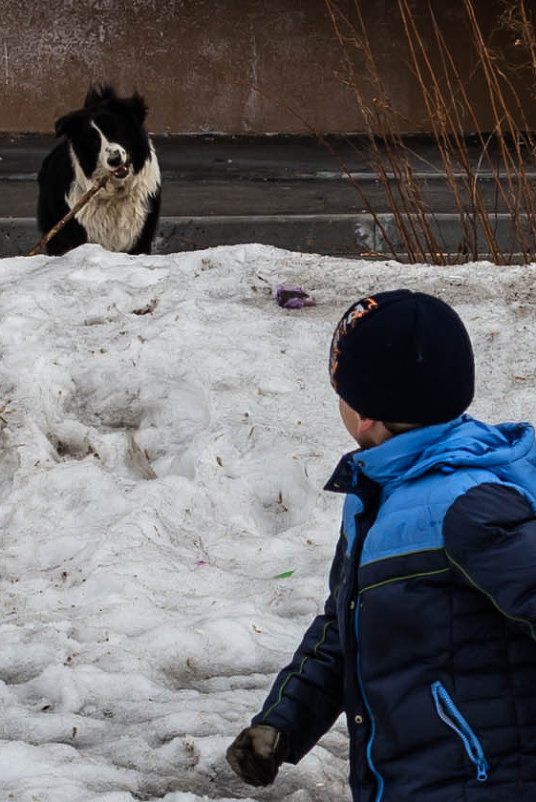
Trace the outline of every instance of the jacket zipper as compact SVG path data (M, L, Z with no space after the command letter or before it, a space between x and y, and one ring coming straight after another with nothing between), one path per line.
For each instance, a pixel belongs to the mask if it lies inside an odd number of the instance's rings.
M456 732L462 741L468 756L477 768L477 780L484 783L488 778L489 765L485 757L484 751L478 738L465 719L441 682L437 681L430 685L436 710L441 719L452 729Z
M374 802L379 802L383 799L384 787L384 780L382 776L375 767L372 756L372 752L376 731L376 724L372 710L364 688L361 668L360 657L359 616L359 611L361 606L360 595L358 592L355 605L354 626L356 641L356 672L359 689L367 712L371 727L369 740L367 742L366 753L367 764L377 783L377 791ZM363 532L363 521L359 519L360 515L356 515L354 519L355 523L355 539L357 543L353 557L357 569L360 562L363 545L368 529ZM354 472L354 482L356 478L356 474Z
M364 704L368 714L371 726L371 731L366 750L367 763L377 782L377 793L374 802L382 802L384 787L384 782L383 778L376 768L372 758L372 751L376 728L374 716L364 689L360 664L359 653L359 620L358 622L360 604L358 595L355 616L355 631L357 643L357 673L358 683Z

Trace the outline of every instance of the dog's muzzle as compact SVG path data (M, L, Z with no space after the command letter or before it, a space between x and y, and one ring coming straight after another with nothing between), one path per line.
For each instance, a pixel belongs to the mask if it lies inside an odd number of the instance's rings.
M113 176L118 179L123 180L129 175L130 171L130 162L126 162L120 165L117 169L113 170Z
M130 171L130 161L127 154L123 151L116 150L109 152L107 159L107 165L112 170L114 177L121 180L127 177Z

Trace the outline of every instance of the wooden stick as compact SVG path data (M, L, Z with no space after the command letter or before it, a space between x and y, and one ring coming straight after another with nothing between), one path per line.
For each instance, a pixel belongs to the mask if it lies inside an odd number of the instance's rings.
M71 220L106 183L112 174L112 172L109 172L104 175L84 194L70 211L59 221L53 227L28 253L27 256L34 256Z

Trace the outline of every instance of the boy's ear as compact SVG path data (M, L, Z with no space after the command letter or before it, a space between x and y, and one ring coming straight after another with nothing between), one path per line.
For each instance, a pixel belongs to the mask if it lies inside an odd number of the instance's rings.
M364 433L370 430L376 422L372 419L360 416L360 433Z
M129 110L140 124L143 123L146 117L148 109L144 99L137 91L132 96L124 101Z

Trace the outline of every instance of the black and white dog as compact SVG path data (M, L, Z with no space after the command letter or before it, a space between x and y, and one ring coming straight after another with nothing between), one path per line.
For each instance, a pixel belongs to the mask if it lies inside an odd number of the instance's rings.
M128 98L119 98L111 86L92 86L88 91L83 108L58 118L55 125L56 135L64 138L44 159L39 175L38 224L45 235L106 172L112 171L111 178L64 227L47 243L48 254L59 255L86 242L98 243L108 250L132 253L149 253L155 235L160 205L161 181L158 161L151 141L143 125L147 110L144 100L137 92Z

